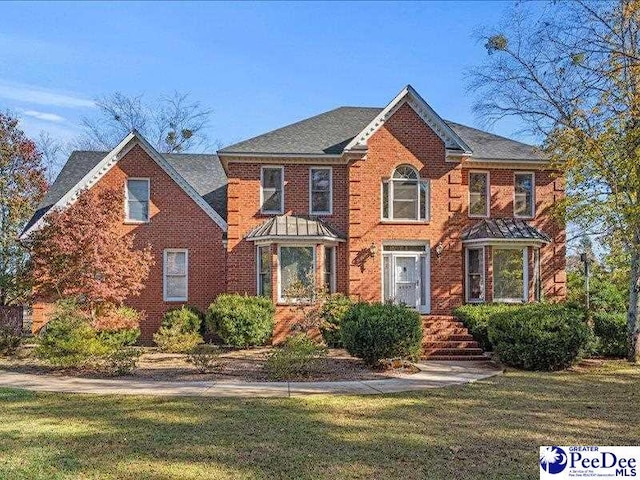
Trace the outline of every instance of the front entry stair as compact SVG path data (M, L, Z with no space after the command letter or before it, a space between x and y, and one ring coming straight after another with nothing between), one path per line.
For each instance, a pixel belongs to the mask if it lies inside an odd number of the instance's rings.
M489 359L470 334L465 326L453 316L439 315L422 315L423 331L423 358L430 360L465 361L485 361Z

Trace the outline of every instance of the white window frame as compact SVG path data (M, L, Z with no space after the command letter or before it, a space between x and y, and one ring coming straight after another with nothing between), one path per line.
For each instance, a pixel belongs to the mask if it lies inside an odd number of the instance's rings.
M284 212L285 194L285 189L284 166L280 165L265 165L261 167L260 182L260 209L261 213L266 215L277 214L281 214ZM281 172L281 191L280 210L263 210L264 198L264 173L265 169L279 169Z
M490 172L485 170L469 170L468 174L467 183L467 190L468 196L467 209L469 218L489 218L491 209L491 189ZM482 174L486 176L486 182L485 193L487 201L486 202L486 210L484 215L471 213L471 193L472 193L470 189L471 183L470 179L472 174Z
M129 224L145 224L150 222L150 208L151 204L150 199L150 178L146 177L127 177L125 181L125 199L124 203L125 217L125 222ZM131 219L129 213L129 181L146 181L147 185L147 202L148 206L147 211L147 220L141 220Z
M525 219L531 219L535 218L536 212L536 198L535 193L536 187L535 172L525 171L514 171L513 182L513 212L514 218ZM530 175L532 180L531 183L532 187L531 198L531 215L520 215L516 214L515 210L516 202L516 179L518 175Z
M163 300L166 302L184 302L188 301L189 283L189 258L188 249L168 248L170 249L164 249L163 254ZM167 275L167 259L168 253L185 253L185 269L186 295L183 297L169 297L167 294L167 276L178 276L176 275Z
M333 215L333 168L329 166L311 166L309 169L309 213L312 215ZM328 211L314 211L313 209L312 194L313 196L312 185L312 174L313 170L329 170L329 207Z
M307 243L286 243L286 244L278 244L277 286L278 303L287 304L294 303L307 302L311 303L312 299L287 298L283 297L281 275L282 264L281 259L281 247L312 248L313 255L312 259L313 273L313 278L316 283L317 281L317 258L316 245Z
M337 274L336 270L337 260L337 246L333 245L323 245L323 253L325 265L327 260L326 257L326 249L331 249L333 253L332 252L331 265L331 275L329 283L329 293L331 294L336 293L337 289ZM322 280L324 285L325 280L324 275L325 277L324 264L322 273L323 277Z
M384 291L385 280L384 267L384 261L385 257L389 259L390 264L391 274L389 279L391 291L395 289L395 269L394 271L395 256L411 256L415 255L420 265L422 257L425 259L425 270L420 273L420 290L424 289L426 293L425 304L419 306L417 310L422 314L427 314L431 312L431 249L429 241L415 240L383 240L382 245L382 252L380 262L380 296L382 303L386 302ZM412 247L417 248L410 250L394 250L393 246ZM418 292L417 302L421 302L421 292Z
M431 178L422 178L418 169L409 164L400 164L394 168L389 178L385 178L381 181L380 188L380 217L382 222L395 223L429 223L431 219ZM414 169L417 174L417 206L418 218L414 219L394 219L393 202L394 191L393 187L394 181L393 174L397 168L405 165ZM389 217L384 217L384 185L388 184L388 195ZM427 190L426 195L425 206L422 205L420 197L420 189L422 184L426 184ZM426 210L424 219L420 218L423 208Z
M257 296L264 296L264 292L260 291L262 286L260 279L261 279L261 260L260 249L264 248L268 249L271 258L271 244L257 244L256 247L256 292ZM270 267L271 278L270 283L272 279L272 273L273 265L271 262ZM272 290L271 294L273 294L273 285L270 286Z
M528 275L528 246L519 246L505 245L503 246L493 246L491 258L492 266L492 301L498 303L528 303L529 298L528 295L529 288L528 283L529 282ZM522 253L523 281L523 290L520 298L495 298L495 291L495 254L495 250L520 250Z
M466 303L486 303L486 255L485 246L480 247L473 247L465 248L465 299ZM479 250L481 253L481 273L482 291L481 298L477 299L470 299L470 283L471 285L469 274L469 254L470 250Z

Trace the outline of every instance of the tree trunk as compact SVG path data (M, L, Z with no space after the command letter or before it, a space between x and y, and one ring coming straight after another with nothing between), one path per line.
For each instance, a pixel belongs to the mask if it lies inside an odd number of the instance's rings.
M640 250L636 241L631 256L630 284L629 305L627 318L628 334L628 361L635 363L640 362L640 345L639 341L640 331L640 324L638 321L640 294Z

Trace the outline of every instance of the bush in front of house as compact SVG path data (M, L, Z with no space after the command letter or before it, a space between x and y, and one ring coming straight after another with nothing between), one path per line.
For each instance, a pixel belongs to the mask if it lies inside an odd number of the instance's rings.
M214 370L218 367L220 355L223 353L222 347L215 345L198 345L187 355L187 362L193 365L197 369L199 373L207 373Z
M185 332L200 332L204 317L203 313L196 308L188 305L184 305L180 307L168 311L163 315L162 326L166 327L170 327L177 324L180 325L181 330Z
M491 316L488 328L489 339L501 361L506 364L528 370L552 371L567 368L579 359L592 341L592 334L580 309L567 304L528 304L509 309Z
M317 343L303 333L298 334L288 337L282 345L276 348L268 355L265 367L269 378L273 380L286 380L303 377L311 373L317 361L326 356L327 350L324 346Z
M343 317L341 325L341 336L344 346L349 353L360 358L369 366L377 366L380 360L388 358L404 358L415 359L419 357L421 351L422 329L420 315L416 311L401 305L374 303L370 304L361 302L353 305Z
M251 346L264 345L271 337L274 326L275 308L271 300L265 297L234 294L220 294L209 307L206 317L207 332L218 336L225 344L240 348Z
M153 339L161 351L169 353L188 353L192 351L199 345L203 343L203 338L200 332L202 320L201 314L195 307L185 306L167 311L164 315L160 329L154 334Z
M627 354L628 330L626 313L595 312L593 315L593 327L595 338L595 354L606 357L625 357Z
M340 327L343 319L354 303L349 297L339 293L329 296L320 308L319 316L321 320L320 330L323 338L328 347L333 348L343 348L341 336Z
M93 327L97 330L98 338L104 343L117 349L122 347L135 345L140 335L140 331L139 324L143 317L141 313L132 308L124 306L106 306L91 323Z
M489 339L488 328L491 319L494 315L519 307L516 305L492 303L488 304L466 304L457 308L453 311L453 315L463 323L480 347L485 351L493 351L493 346Z
M35 352L37 357L55 366L62 367L81 367L87 365L92 358L106 354L109 350L99 339L96 330L91 326L88 316L78 308L77 303L73 300L62 300L57 303L52 314L51 318L42 331Z

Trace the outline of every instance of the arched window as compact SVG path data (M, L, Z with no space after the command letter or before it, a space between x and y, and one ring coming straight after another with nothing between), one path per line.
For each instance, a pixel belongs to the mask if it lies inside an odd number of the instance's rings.
M425 221L429 219L429 199L430 195L429 190L429 181L420 179L417 170L413 167L409 165L400 165L393 172L391 178L383 181L382 186L382 218L390 220L421 220Z

